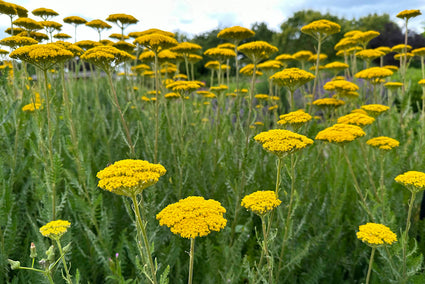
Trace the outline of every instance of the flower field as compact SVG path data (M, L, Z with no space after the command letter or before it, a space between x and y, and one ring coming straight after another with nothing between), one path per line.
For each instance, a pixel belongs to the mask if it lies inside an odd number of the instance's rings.
M83 39L72 43L71 36L60 32L59 13L45 7L30 11L16 4L0 1L0 16L9 16L12 23L7 36L0 40L0 150L0 283L330 283L424 283L425 223L425 203L422 192L425 188L425 47L413 48L409 45L407 31L410 18L421 17L420 10L406 10L395 15L405 23L406 38L394 45L369 48L370 42L381 34L373 30L342 30L341 25L325 18L307 23L298 30L315 43L290 54L267 41L250 39L256 34L253 30L238 26L224 28L217 35L221 45L208 47L180 39L172 32L155 29L126 33L126 29L139 22L135 17L125 14L110 14L107 19L89 21L77 16L64 17L62 23L75 26L74 40L80 28L93 28L99 35L99 41ZM331 38L343 33L332 55L321 52ZM114 25L122 31L102 40L102 35ZM392 53L398 65L383 65L383 57ZM195 69L205 57L208 75L202 75ZM419 99L412 94L418 89L422 92Z

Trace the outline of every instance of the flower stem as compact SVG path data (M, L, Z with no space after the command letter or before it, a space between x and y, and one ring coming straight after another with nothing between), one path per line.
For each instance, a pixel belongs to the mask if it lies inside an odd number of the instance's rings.
M155 104L155 134L154 155L154 163L157 163L158 157L158 150L159 130L159 94L158 96L159 88L159 73L158 52L155 52L155 95L156 99ZM187 59L185 56L185 61L187 65L187 60ZM188 68L187 66L185 67Z
M367 273L366 284L368 284L370 280L370 277L373 263L375 251L377 249L374 247L373 246L369 262L368 272Z
M195 238L191 238L190 241L191 241L190 246L190 262L189 269L188 284L192 284L193 276L193 272L194 256L194 252Z
M268 267L269 275L269 283L272 283L273 275L273 269L271 263L269 254L268 249L268 244L267 246L268 240L268 231L266 227L265 216L263 215L261 215L262 227L264 243L263 247L264 255L266 258ZM260 269L262 268L260 267L259 267Z
M62 262L65 270L66 278L67 283L72 283L71 276L68 269L67 264L65 260L65 256L63 252L62 247L59 240L56 240L61 257Z
M151 272L151 277L150 279L152 283L157 284L156 273L155 269L150 250L149 242L147 236L144 224L143 223L139 208L139 203L138 203L136 195L131 196L134 208L136 219L138 234L142 236L146 251L146 256L148 259ZM140 256L143 258L143 255Z
M412 191L411 200L410 198L409 205L408 214L406 224L406 228L404 233L403 244L403 279L406 279L406 275L407 271L406 272L407 256L408 234L410 228L411 222L410 222L412 210L416 194L416 192L414 191Z

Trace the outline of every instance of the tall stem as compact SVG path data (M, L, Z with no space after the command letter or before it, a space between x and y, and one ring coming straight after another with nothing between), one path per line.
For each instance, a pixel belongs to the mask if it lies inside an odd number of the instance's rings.
M273 271L269 254L268 249L268 235L266 227L265 217L263 214L261 217L262 225L262 227L264 243L263 247L264 255L266 258L268 267L269 275L269 283L272 283L273 275ZM260 267L259 267L260 269L262 268Z
M111 89L113 96L113 101L119 113L121 123L124 129L130 151L130 156L134 158L135 156L135 152L130 133L128 126L126 122L122 111L119 103L117 94L112 80L112 76L110 71L106 71L106 72Z
M62 247L59 240L57 240L56 243L57 243L61 258L65 271L67 284L68 283L72 283L71 276L69 272L63 251Z
M406 272L407 256L408 234L411 224L410 220L413 206L416 194L416 192L412 191L411 194L412 192L411 198L409 202L408 217L407 215L406 228L404 233L403 244L403 279L406 279L406 275L407 271Z
M151 272L151 277L150 279L152 283L157 284L156 273L155 268L150 250L150 247L145 228L145 226L142 219L139 208L139 203L138 203L136 195L131 196L135 212L138 233L139 237L141 235L143 240L146 251L146 257L148 260ZM143 254L141 257L143 258Z
M159 75L158 52L155 52L155 95L156 99L155 104L155 134L154 155L154 163L157 163L158 157L158 150L159 130L159 98L158 94L159 90ZM185 56L185 61L187 65L187 59Z
M316 88L318 80L319 69L320 59L321 43L322 39L321 36L319 36L318 41L317 56L315 70L315 77L313 85L313 92L312 90L313 97L314 99L316 92Z
M190 262L189 269L188 284L192 284L193 276L193 272L194 256L194 252L195 238L191 238L190 249Z
M374 247L373 246L369 262L368 272L367 273L366 284L368 284L370 280L370 277L373 263L375 251L377 249Z

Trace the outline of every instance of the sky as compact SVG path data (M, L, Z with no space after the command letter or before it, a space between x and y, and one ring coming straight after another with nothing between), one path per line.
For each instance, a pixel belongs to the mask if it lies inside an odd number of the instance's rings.
M424 14L409 21L409 27L420 33L425 29L425 1L421 0L373 0L340 1L330 0L152 0L148 1L144 0L65 0L11 0L10 2L23 6L30 11L40 7L49 8L59 13L60 15L51 19L63 24L62 32L74 36L74 27L61 21L66 16L80 16L89 21L95 19L105 20L110 14L121 13L132 15L140 21L136 24L126 28L125 33L136 31L141 31L152 28L157 28L169 31L183 33L190 37L218 28L223 28L237 25L249 28L255 23L266 22L269 28L278 32L282 23L298 11L311 9L349 19L357 19L372 13L382 14L387 13L393 21L401 26L402 22L395 16L398 12L408 9L420 9ZM86 26L78 26L77 31L77 40L89 39L98 40L98 35L96 31ZM10 20L8 16L0 14L0 31L10 27ZM113 29L102 32L102 39L108 38L111 33L120 33L119 28L111 22ZM29 13L29 17L37 20L41 19ZM0 33L1 38L6 35Z

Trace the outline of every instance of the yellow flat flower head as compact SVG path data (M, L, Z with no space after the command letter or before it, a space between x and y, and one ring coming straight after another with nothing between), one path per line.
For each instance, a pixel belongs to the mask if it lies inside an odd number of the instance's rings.
M40 232L43 236L51 238L53 240L59 240L62 235L66 233L71 224L69 221L60 220L56 220L50 222L43 226L39 229Z
M292 93L294 91L302 85L314 79L315 77L314 75L309 72L303 70L298 68L287 68L283 70L276 73L269 78L274 80L273 81L273 82L279 85L287 87Z
M399 147L400 143L395 139L389 137L383 136L379 136L381 137L376 137L368 140L366 143L371 146L377 148L381 150L388 151L393 149L397 147Z
M390 245L397 241L397 235L390 230L390 228L382 224L371 223L367 223L367 224L359 226L359 230L356 235L358 239L372 247L377 247L383 245Z
M362 127L372 124L375 120L374 118L368 115L359 113L351 113L349 114L348 114L338 118L337 123L342 124L349 124L356 125Z
M219 231L226 226L227 220L222 216L227 211L219 202L212 199L206 200L202 197L196 196L191 196L169 205L159 212L156 217L160 224L169 227L172 233L179 235L184 238L193 238L206 236L213 231Z
M320 140L338 144L341 145L345 145L343 144L356 140L354 139L367 135L359 126L347 124L336 124L323 130L318 133L315 138L316 140Z
M218 38L222 38L225 39L230 40L236 43L240 42L242 40L246 39L255 35L255 32L247 28L246 28L239 26L234 26L232 27L226 28L220 31L217 35Z
M256 214L263 215L268 213L281 204L281 200L278 199L276 193L273 191L257 191L253 193L248 195L247 195L242 199L241 206L242 206Z
M254 140L262 145L264 149L278 156L278 157L282 157L286 155L291 154L308 146L313 144L314 141L303 135L298 134L288 130L277 129L273 129L268 131L259 133L258 135L254 136Z
M417 192L421 191L425 189L425 173L416 171L409 171L405 173L400 175L398 175L395 179L395 181L403 185L412 192Z
M400 12L395 16L401 19L403 19L407 20L414 17L418 16L422 14L420 10L404 10Z

